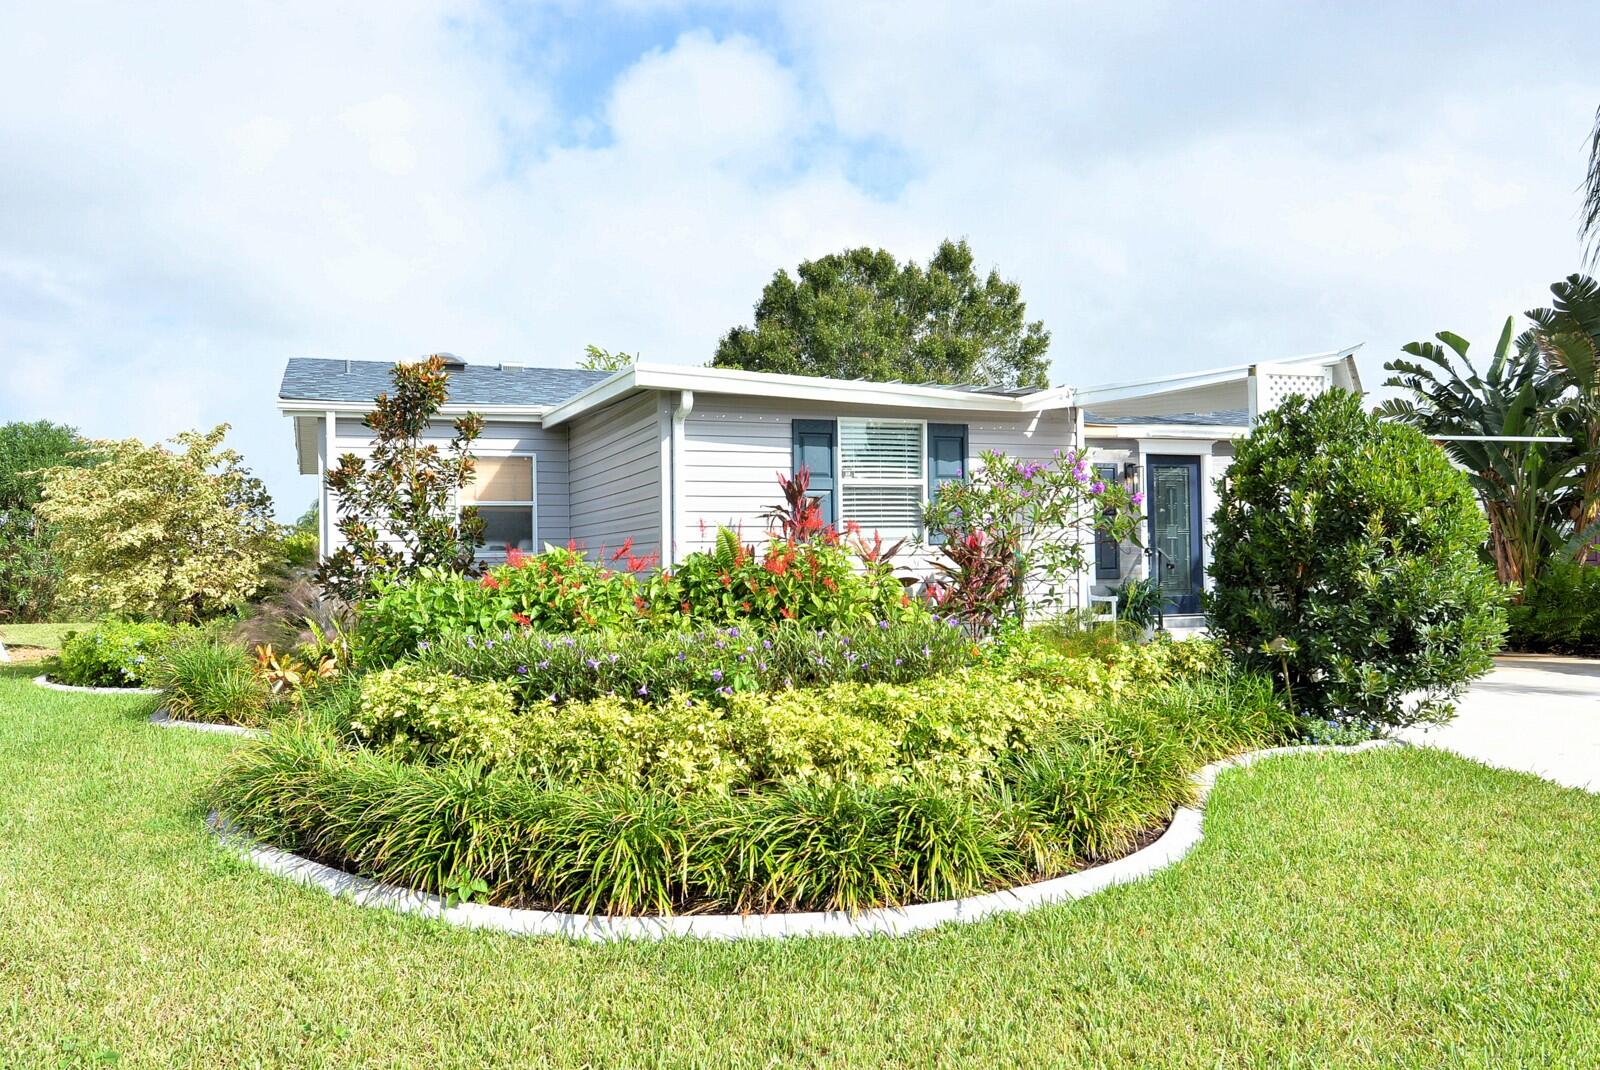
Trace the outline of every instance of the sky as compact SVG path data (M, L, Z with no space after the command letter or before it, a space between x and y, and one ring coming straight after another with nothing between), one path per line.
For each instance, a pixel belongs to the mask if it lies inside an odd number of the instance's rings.
M1543 304L1550 283L1581 267L1576 231L1587 136L1600 103L1600 3L1003 3L812 0L767 4L433 2L44 4L0 0L0 418L65 421L89 436L158 438L222 422L290 519L315 498L315 478L296 475L289 423L273 406L285 359L301 356L396 360L447 350L474 362L572 366L589 343L663 362L704 364L727 329L748 322L762 286L777 269L858 244L925 261L944 237L968 239L980 264L1020 284L1029 312L1052 332L1053 382L1083 385L1299 355L1361 343L1361 373L1371 387L1402 344L1448 328L1490 348L1505 316Z

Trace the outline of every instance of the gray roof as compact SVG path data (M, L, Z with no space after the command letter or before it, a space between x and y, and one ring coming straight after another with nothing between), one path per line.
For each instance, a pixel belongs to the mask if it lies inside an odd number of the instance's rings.
M545 368L467 364L449 372L449 401L469 405L555 405L608 377L612 373L568 368ZM288 361L279 391L280 399L370 403L378 393L391 390L393 362L308 358L293 358Z
M1085 411L1084 418L1086 423L1117 425L1180 425L1242 427L1251 424L1247 410L1221 410L1212 412L1157 415L1101 416L1091 411Z

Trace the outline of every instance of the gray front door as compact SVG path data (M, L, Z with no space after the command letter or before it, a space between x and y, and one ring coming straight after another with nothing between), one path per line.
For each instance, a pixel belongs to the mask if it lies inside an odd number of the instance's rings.
M1195 613L1199 611L1203 577L1201 550L1200 463L1197 457L1151 455L1147 459L1147 513L1150 530L1150 545L1158 551L1151 559L1151 574L1159 579L1167 613Z

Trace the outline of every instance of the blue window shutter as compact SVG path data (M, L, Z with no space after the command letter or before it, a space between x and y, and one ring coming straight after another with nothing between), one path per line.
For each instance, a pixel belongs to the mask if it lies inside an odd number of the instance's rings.
M1096 579L1116 579L1120 577L1120 549L1117 541L1101 532L1097 532L1095 551ZM1117 466L1113 464L1097 464L1093 466L1099 480L1109 485L1116 481Z
M824 522L829 525L837 525L837 503L836 482L837 460L837 433L836 422L832 420L805 420L797 419L792 421L792 474L805 465L811 473L809 495L820 500Z
M944 424L930 423L927 427L927 451L928 497L931 502L944 483L965 478L967 473L968 427L963 424ZM929 540L936 544L944 540L942 533L929 532Z

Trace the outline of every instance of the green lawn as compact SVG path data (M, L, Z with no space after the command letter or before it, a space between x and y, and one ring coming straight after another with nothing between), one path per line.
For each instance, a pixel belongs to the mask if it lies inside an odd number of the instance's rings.
M1212 798L1207 840L1190 858L1150 880L1081 902L906 940L592 946L473 933L353 906L279 882L230 857L202 831L196 788L240 741L148 726L149 699L46 693L10 669L0 675L0 1066L230 1067L749 1066L1429 1067L1600 1066L1600 798L1424 750L1284 758L1225 775Z
M66 632L73 630L80 630L89 626L83 623L13 623L0 625L0 641L9 646L59 649Z

